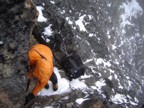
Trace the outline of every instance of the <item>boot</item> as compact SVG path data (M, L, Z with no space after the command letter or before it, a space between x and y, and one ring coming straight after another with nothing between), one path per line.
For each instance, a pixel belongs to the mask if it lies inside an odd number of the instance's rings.
M58 83L54 84L53 85L53 90L56 91L57 91L58 87Z

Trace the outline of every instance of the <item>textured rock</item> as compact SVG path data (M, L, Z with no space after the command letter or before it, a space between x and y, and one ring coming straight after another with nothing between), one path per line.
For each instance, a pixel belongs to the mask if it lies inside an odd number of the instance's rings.
M52 0L50 1L44 0L42 4L39 0L34 0L37 5L44 7L43 13L48 20L46 23L38 23L40 30L39 36L41 35L45 27L51 24L54 32L51 37L54 38L56 34L60 35L64 40L66 44L66 48L68 51L75 50L80 54L87 67L86 75L92 75L92 77L85 80L87 85L92 86L99 80L103 79L107 86L101 88L102 92L99 93L99 95L104 95L104 96L108 102L108 100L112 101L112 97L113 97L117 94L121 94L127 97L122 106L120 105L113 105L113 107L124 107L126 106L131 108L140 107L143 103L144 98L143 97L143 80L144 82L143 66L144 61L143 54L143 37L144 33L142 29L144 28L143 15L141 8L137 13L131 15L126 19L132 24L127 24L123 27L123 16L127 12L124 8L125 5L131 6L135 0L128 0L124 1L114 0L106 0L108 1L102 0L72 0L68 1L64 0ZM143 9L143 1L139 0L140 5ZM81 22L84 26L82 29L79 24ZM93 95L97 95L98 91L94 91ZM130 103L132 101L137 104L136 106ZM71 39L74 41L69 42L69 39ZM51 43L53 49L54 43Z
M36 21L38 13L33 2L30 0L1 0L0 3L0 52L0 79L1 96L2 94L5 95L0 97L0 102L4 104L8 108L19 108L23 100L23 97L25 94L24 90L25 88L26 79L24 75L27 71L27 56L26 54L29 48L29 44L30 36ZM3 99L4 98L7 100L3 101Z
M140 108L143 104L144 98L144 88L143 84L144 78L143 68L144 58L143 54L144 24L143 20L144 14L139 12L137 19L135 16L131 16L129 22L132 22L132 25L127 25L123 28L120 23L122 15L126 11L122 8L122 4L127 4L133 0L85 0L42 0L44 1L34 0L35 4L44 7L43 13L48 20L45 22L37 23L36 28L34 25L36 18L38 14L31 0L17 0L13 1L9 0L1 0L0 3L0 69L0 105L3 107L21 107L24 98L26 78L23 74L27 71L26 68L27 60L26 53L29 47L30 41L29 43L31 32L40 44L41 43L49 45L53 50L57 58L60 60L64 53L71 52L75 50L79 53L87 68L86 73L88 75L92 75L92 77L85 79L83 79L89 87L94 86L96 82L102 80L107 84L101 88L101 92L95 89L89 89L84 93L77 90L69 94L62 96L61 95L57 96L43 97L35 101L34 106L51 106L65 108L69 107L76 108L102 108L100 107L109 108L123 108L127 107L132 108ZM121 105L113 103L111 98L117 94L121 94L127 97ZM48 25L52 25L51 28L53 32L51 37L43 34L44 30ZM77 98L83 98L87 96L91 100L84 101L80 106L75 102ZM45 39L50 38L51 42L47 44L45 40L40 36L43 35ZM140 6L144 9L144 4L143 0L139 0ZM81 28L78 23L82 19L83 28ZM135 102L138 105L134 105L129 102ZM63 98L68 96L68 99L64 100ZM66 43L64 48L62 42ZM6 100L1 99L5 97ZM59 48L63 50L61 52ZM34 26L34 30L32 30Z

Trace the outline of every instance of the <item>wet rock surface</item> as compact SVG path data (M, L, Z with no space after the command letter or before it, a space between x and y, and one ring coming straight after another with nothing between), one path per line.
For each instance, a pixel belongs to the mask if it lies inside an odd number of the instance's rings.
M5 107L13 106L15 108L23 104L24 94L25 94L26 78L24 75L26 71L27 58L26 53L29 48L29 42L31 33L34 35L38 42L49 45L59 60L65 53L69 53L73 51L77 51L81 57L86 67L86 74L92 76L89 78L80 78L80 80L84 80L88 87L88 89L84 91L75 90L72 93L47 97L38 97L32 106L34 107L38 106L41 107L50 106L64 108L126 108L124 107L133 108L141 108L144 101L144 84L143 86L144 78L143 70L144 62L143 50L144 46L143 42L144 38L144 23L143 19L144 17L143 10L139 8L138 13L134 14L132 13L136 11L131 11L131 16L122 17L124 14L128 14L125 9L126 5L131 6L134 0L129 1L129 0L124 1L116 0L68 0L42 0L44 1L34 0L35 6L41 6L44 8L43 13L47 20L46 22L39 22L34 26L37 16L37 12L33 3L31 0L21 1L20 0L12 1L8 0L6 1L2 0L0 8L0 32L0 71L0 92L1 90L0 99L0 106ZM53 33L49 36L44 34L44 28L51 25ZM77 99L87 97L90 100L85 100L80 106L76 101ZM100 89L95 86L99 82L107 84ZM138 2L143 9L144 2L140 0ZM122 102L115 100L118 96L123 99ZM50 43L46 43L47 39L51 39ZM6 96L6 101L1 99ZM65 46L61 43L65 42Z

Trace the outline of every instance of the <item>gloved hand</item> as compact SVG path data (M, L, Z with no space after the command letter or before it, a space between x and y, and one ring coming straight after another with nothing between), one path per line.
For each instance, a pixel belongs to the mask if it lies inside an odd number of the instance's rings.
M25 101L24 105L28 104L31 100L35 98L35 96L31 93L30 93L25 97Z

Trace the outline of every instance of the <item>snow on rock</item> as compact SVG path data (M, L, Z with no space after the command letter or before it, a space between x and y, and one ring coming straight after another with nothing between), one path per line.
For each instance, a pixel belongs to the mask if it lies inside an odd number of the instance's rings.
M67 18L66 16L66 20L68 21L68 24L72 25L73 23L68 16Z
M51 106L46 106L48 107L43 107L46 108L54 108Z
M105 80L101 79L95 83L95 86L91 86L91 88L97 90L100 94L102 92L101 88L104 86L106 86Z
M85 89L87 88L87 86L84 82L77 79L73 79L70 83L71 88L74 89L82 89L80 90Z
M112 95L111 99L114 103L118 104L127 103L127 99L125 98L128 98L124 95L120 94L117 94L113 96Z
M132 0L129 2L128 0L127 2L122 4L120 7L120 9L123 9L124 11L122 15L121 16L122 22L121 23L121 27L123 27L123 28L127 25L134 25L131 23L131 19L132 17L137 18L138 15L142 14L143 10L142 9L136 0Z
M100 80L101 81L97 81L95 84L98 89L102 89L101 88L106 85L105 80L101 79Z
M84 74L84 75L80 77L83 79L92 77L92 75L88 75Z
M126 95L116 93L116 95L112 96L111 97L111 101L115 103L116 104L130 103L133 105L138 105L137 102L138 104L138 100L135 98L132 102L132 98L129 96L124 96Z
M55 1L50 1L50 3L55 4Z
M48 90L44 88L45 89L43 89L37 94L43 96L48 96L57 94L61 94L71 92L72 89L78 89L83 90L87 88L87 86L84 82L77 79L75 79L71 81L67 80L69 79L63 78L62 78L59 72L58 68L54 67L54 71L58 79L58 90L57 91L53 91L52 87L52 83L50 81L48 82L49 86L49 89Z
M43 10L45 9L41 6L36 6L37 10L39 11L39 15L37 21L40 22L46 22L47 20L48 19L44 17L42 11Z
M86 100L90 99L88 98L86 99L82 98L78 98L80 99L76 99L76 103L80 105L81 104Z
M95 59L96 64L98 65L103 64L105 68L106 66L109 67L111 66L111 64L109 61L105 61L105 60L101 58L96 58L98 59Z
M51 24L47 27L46 27L44 32L43 33L44 35L50 37L51 36L53 32L51 28L52 25ZM50 39L48 38L47 37L45 41L48 43L50 42ZM41 37L44 38L45 40L45 37Z
M52 25L51 24L47 27L46 27L44 32L43 33L44 35L51 36L53 32L51 28Z
M77 23L75 24L79 26L81 32L82 31L87 32L87 31L83 22L84 22L84 17L87 15L84 15L80 17L79 18L75 23Z
M89 62L93 61L93 59L88 59L83 63L85 64Z
M0 41L0 45L4 44L3 43L3 41Z

